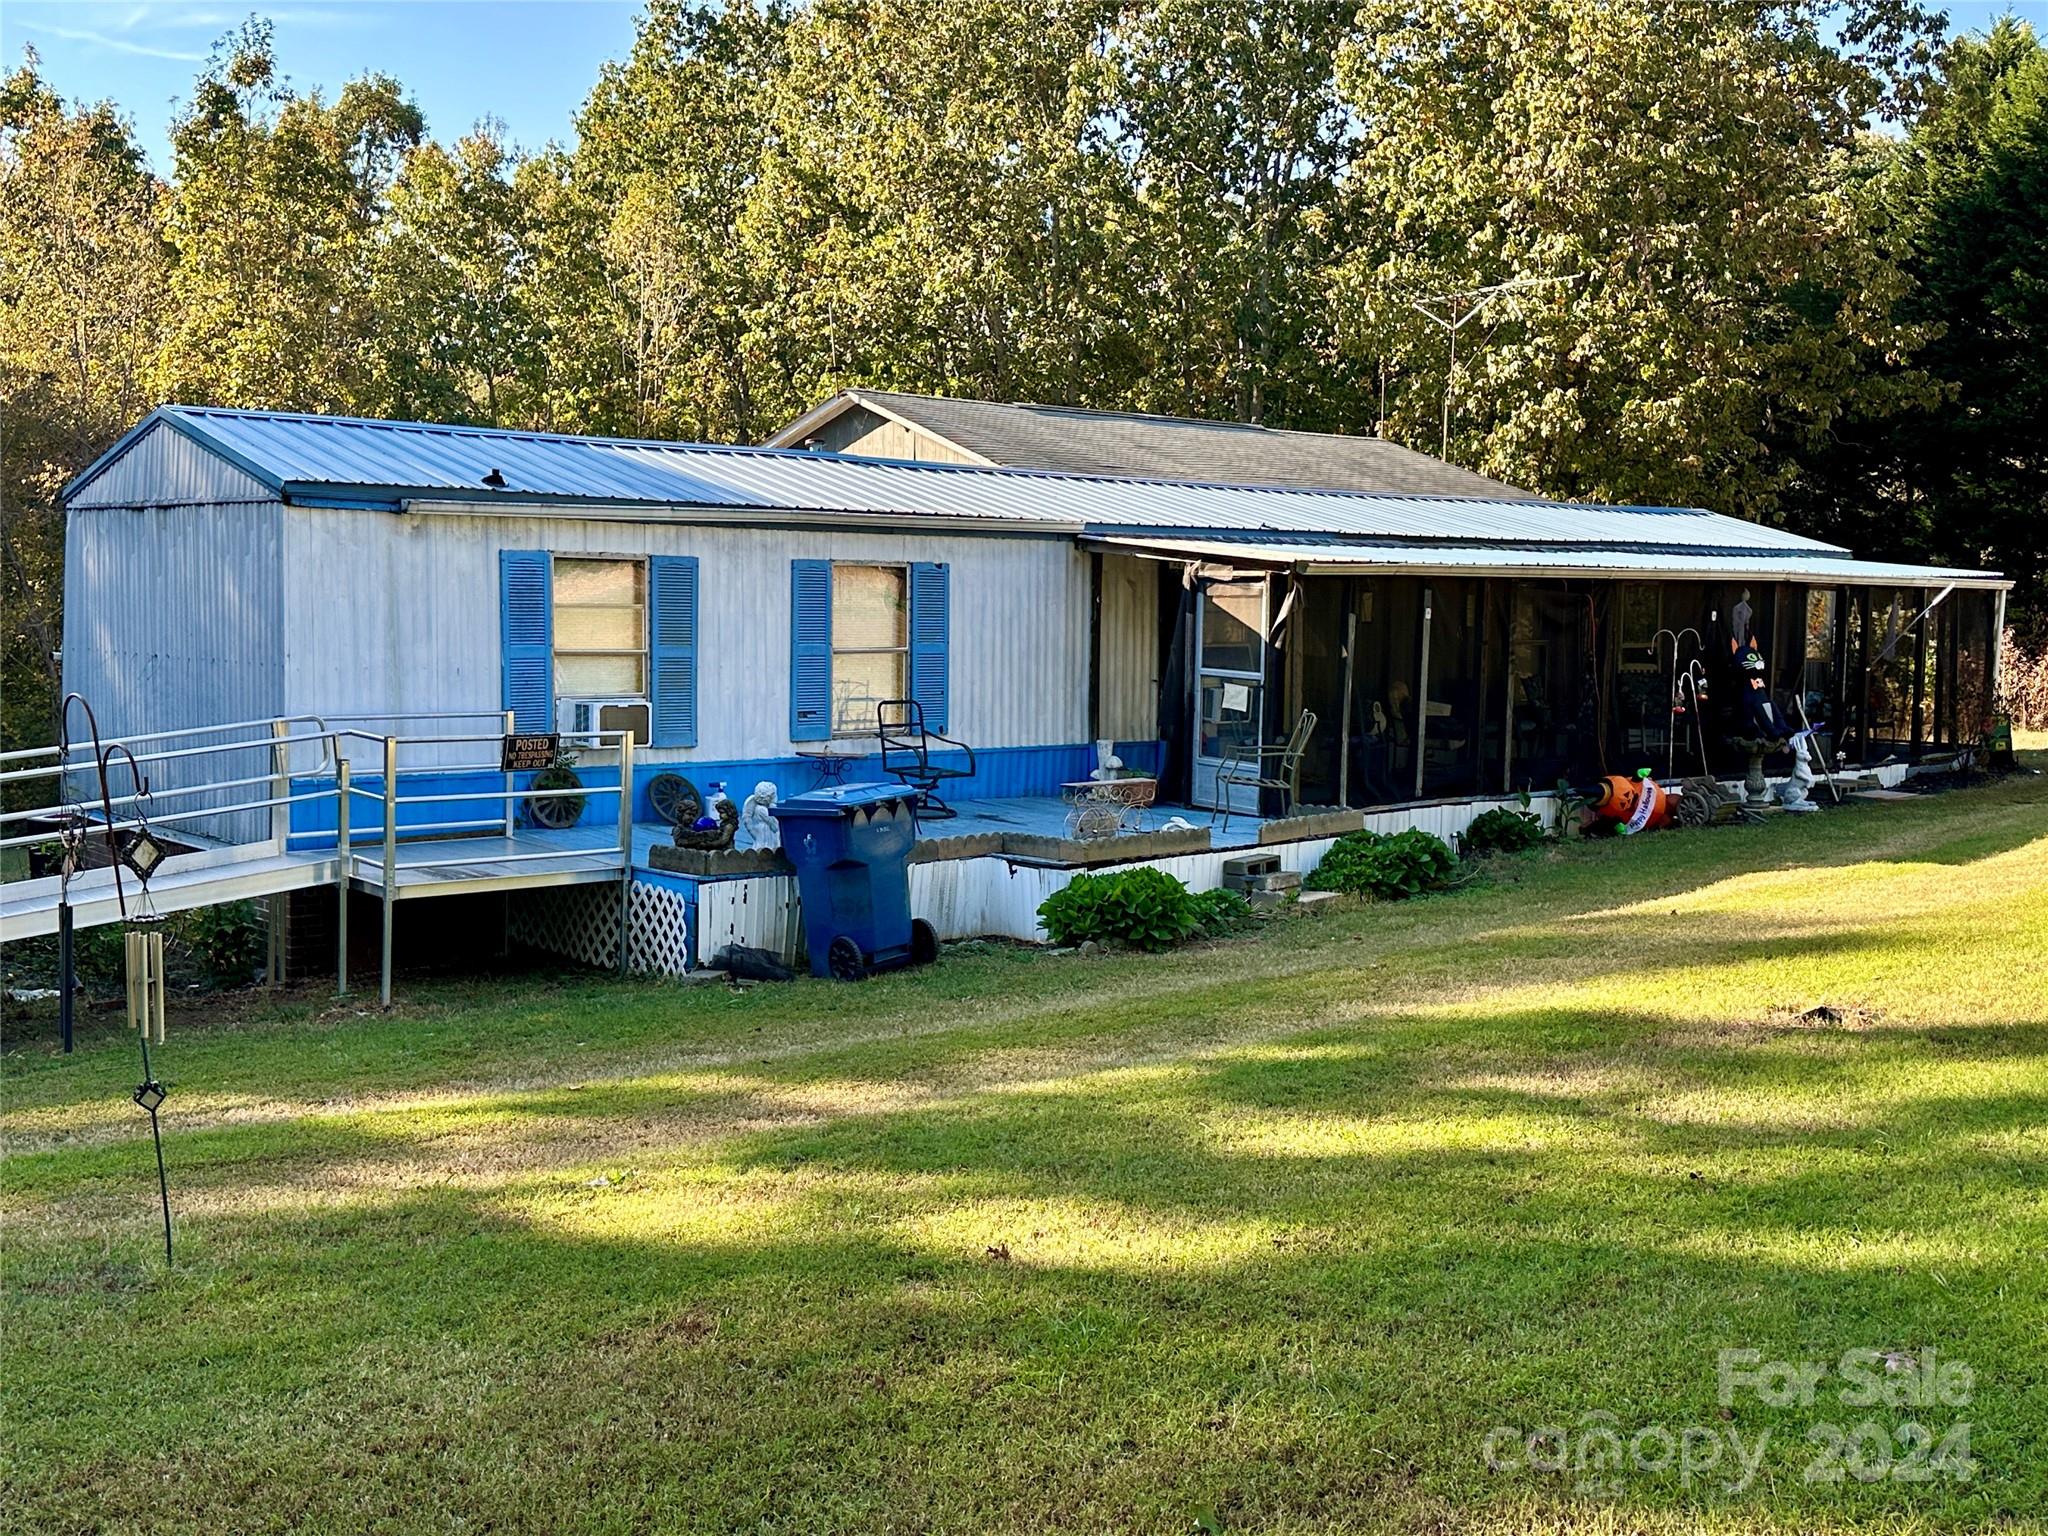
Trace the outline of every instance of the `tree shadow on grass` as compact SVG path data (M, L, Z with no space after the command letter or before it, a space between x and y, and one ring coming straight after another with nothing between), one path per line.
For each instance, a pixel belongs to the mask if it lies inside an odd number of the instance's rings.
M840 1131L758 1135L723 1165L774 1209L751 1236L624 1238L577 1223L633 1189L592 1191L565 1209L562 1177L505 1190L425 1189L349 1213L214 1218L192 1233L187 1266L114 1321L33 1297L14 1319L31 1423L19 1490L30 1502L114 1514L124 1489L146 1479L161 1508L219 1528L242 1510L317 1529L357 1519L518 1529L639 1525L679 1508L712 1525L871 1530L1031 1524L1093 1530L1180 1519L1197 1503L1220 1502L1236 1524L1420 1525L1537 1498L1574 1517L1652 1519L1714 1503L1711 1492L1649 1477L1600 1502L1539 1478L1489 1476L1480 1455L1491 1426L1572 1422L1598 1406L1633 1426L1717 1423L1713 1350L1728 1345L1798 1360L1858 1346L1938 1347L1984 1364L1977 1447L1987 1473L1971 1488L1803 1488L1793 1474L1809 1415L1741 1403L1736 1423L1787 1436L1780 1477L1739 1506L1780 1527L1933 1507L1972 1520L2043 1494L2025 1383L2041 1376L2026 1305L2040 1278L2013 1290L2008 1255L1987 1245L1932 1284L1924 1261L1870 1264L1720 1241L1758 1228L1758 1199L1806 1200L1796 1171L1740 1193L1696 1187L1643 1157L1494 1145L1289 1159L1219 1152L1155 1099L1096 1093L931 1125L922 1113ZM1180 1264L1103 1241L1084 1259L1056 1260L1029 1221L1130 1220L1162 1203L1173 1230L1196 1252L1205 1222L1258 1225L1253 1244ZM151 1368L100 1382L63 1427L44 1414L78 1363L132 1338ZM965 1206L998 1201L969 1237L920 1227L933 1202ZM1558 1117L1557 1103L1492 1092L1482 1111ZM1981 1158L1965 1156L1943 1176L1950 1192L1986 1175ZM684 1181L668 1198L712 1202L718 1193ZM1882 1230L1896 1217L1865 1202L1857 1220ZM1425 1119L1441 1088L1406 1085ZM1067 1201L1065 1216L1018 1208ZM1902 1180L1938 1172L1914 1158Z

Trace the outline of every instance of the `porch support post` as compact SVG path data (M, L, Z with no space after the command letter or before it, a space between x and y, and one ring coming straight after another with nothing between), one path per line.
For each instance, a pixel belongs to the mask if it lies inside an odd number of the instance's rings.
M1987 714L1998 713L2001 698L2000 677L2003 659L2003 639L2008 595L2006 589L2000 588L1995 594L1993 615L1986 666L1986 698Z
M1930 629L1916 625L1912 634L1915 648L1909 757L1909 762L1917 762L1921 755L1923 744L1922 714L1926 699L1926 660ZM1927 603L1924 588L1921 593L1922 603ZM1937 690L1941 692L1940 686L1941 678L1937 675ZM1923 622L1927 616L1923 608Z
M503 776L506 793L503 809L504 821L504 836L509 839L514 835L517 804L513 791L515 782L513 774L508 773ZM516 713L510 709L503 712L502 729L504 735L509 736L516 734Z
M621 876L617 941L619 968L622 976L630 973L630 895L633 877L633 784L634 738L629 728L621 736L619 748L620 785L618 823L621 854Z
M384 818L380 1004L388 1009L392 999L394 908L396 892L397 775L398 739L387 736L383 742Z
M1102 630L1104 558L1100 551L1090 553L1090 594L1088 685L1087 704L1089 737L1091 742L1102 738Z
M273 741L273 804L271 808L272 836L279 854L287 852L290 830L290 742L286 739L290 734L290 722L279 717L271 722Z
M348 915L352 858L351 854L350 803L352 797L349 760L338 756L336 763L337 804L336 881L337 917L337 996L346 996L348 988Z

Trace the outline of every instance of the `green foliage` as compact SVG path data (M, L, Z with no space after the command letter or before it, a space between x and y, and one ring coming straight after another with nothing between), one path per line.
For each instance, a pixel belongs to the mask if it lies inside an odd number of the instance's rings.
M247 985L257 978L267 963L268 923L264 904L251 900L198 908L172 918L173 930L167 937L167 949L174 945L185 952L186 966L203 984L218 988Z
M290 91L277 74L269 23L252 19L223 40L171 131L176 174L168 197L165 230L175 253L170 280L171 318L157 365L157 390L172 398L204 403L375 414L389 399L378 345L386 323L376 304L373 279L393 178L424 135L424 120L394 79L373 74L351 80L333 102Z
M1171 948L1195 936L1208 916L1182 882L1160 869L1137 867L1104 874L1082 874L1041 903L1038 915L1053 945L1068 946L1088 941L1124 943L1150 952Z
M1365 895L1381 900L1402 900L1447 887L1455 871L1456 859L1448 845L1433 835L1412 828L1389 836L1363 830L1339 837L1304 883L1310 888Z
M1449 376L1453 458L1543 493L1711 505L1918 560L1997 564L2040 588L2042 313L2048 66L2030 29L2013 23L1945 50L1927 111L1902 143L1867 134L1866 123L1910 111L1927 81L1929 27L1911 0L1857 0L1824 24L1806 0L1394 0L1018 7L1003 0L910 0L886 6L651 0L628 57L603 69L578 117L575 147L522 156L489 127L436 142L399 81L367 75L328 99L282 79L265 22L224 36L174 123L171 176L157 179L115 108L67 108L28 59L0 92L0 392L5 394L4 745L49 740L63 580L56 490L158 399L436 417L550 430L752 441L846 385L1154 410L1387 435L1434 450ZM1413 298L1523 277L1571 279L1505 296L1461 332L1456 371Z
M0 434L0 481L6 503L0 533L0 750L44 745L55 739L59 679L53 657L62 640L63 522L57 491L156 401L150 373L163 322L168 250L162 234L161 185L149 172L128 125L108 103L70 110L37 74L32 52L24 65L0 83L0 347L0 398L5 400L5 432ZM50 780L7 786L5 810L49 803Z
M1253 922L1255 915L1249 901L1237 891L1218 888L1191 894L1198 936L1206 938L1222 937L1243 930Z
M267 913L262 901L248 900L170 914L164 925L166 967L174 987L222 989L249 985L265 967L268 944ZM74 933L74 962L80 987L85 996L106 998L122 996L126 986L124 930L118 922L79 929ZM59 953L57 936L48 935L9 944L0 958L0 982L11 988L46 988L58 985Z
M1861 554L1918 563L1984 565L2016 577L2015 614L2039 619L2048 612L2048 542L2041 537L2041 509L2048 504L2048 333L2048 51L2033 27L2008 15L1983 35L1958 37L1942 52L1939 83L1905 140L1874 140L1862 148L1849 189L1888 243L1901 250L1910 287L1895 300L1895 313L1927 337L1909 360L1874 356L1868 368L1883 378L1913 370L1935 386L1900 413L1856 412L1837 429L1825 451L1810 456L1789 510L1804 531L1852 546Z
M1523 851L1544 841L1542 823L1534 816L1504 808L1494 808L1479 815L1460 836L1461 849L1467 856L1483 856L1495 853L1511 853Z
M1415 381L1392 396L1393 435L1435 447L1450 364L1445 335L1409 302L1525 278L1550 280L1497 299L1461 334L1451 393L1451 458L1547 493L1696 505L1757 518L1771 511L1799 460L1868 386L1893 397L1908 380L1874 380L1863 365L1875 353L1904 353L1923 336L1891 311L1906 282L1893 253L1840 193L1836 169L1872 118L1909 99L1924 70L1913 46L1928 28L1909 0L1862 4L1840 47L1828 45L1812 5L1790 0L1368 0L1338 68L1346 103L1369 130L1353 164L1348 191L1381 233L1345 255L1340 282L1350 344ZM1675 47L1644 48L1644 37L1671 38Z

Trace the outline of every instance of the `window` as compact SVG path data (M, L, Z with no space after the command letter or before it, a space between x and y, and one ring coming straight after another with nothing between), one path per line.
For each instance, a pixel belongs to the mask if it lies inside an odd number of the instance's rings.
M646 566L641 560L556 557L553 573L553 645L555 690L558 696L579 697L602 696L646 697L647 686Z
M1201 669L1206 672L1227 672L1257 676L1262 673L1265 588L1263 581L1205 586L1201 631Z
M909 696L908 573L906 567L836 564L832 568L831 611L833 730L834 735L871 735L876 729L878 704Z

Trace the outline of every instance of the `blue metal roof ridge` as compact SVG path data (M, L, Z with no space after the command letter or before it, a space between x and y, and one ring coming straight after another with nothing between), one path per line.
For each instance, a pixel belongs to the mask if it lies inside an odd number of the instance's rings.
M794 449L593 436L469 425L171 404L155 409L63 489L68 501L159 423L170 426L286 498L303 505L396 510L409 501L475 504L480 509L606 506L627 509L790 511L794 514L867 520L885 517L1004 526L1055 526L1078 534L1156 529L1184 538L1383 538L1437 543L1471 539L1476 546L1541 543L1552 529L1571 547L1659 548L1658 528L1626 527L1628 519L1682 522L1711 538L1704 521L1756 531L1756 538L1682 547L1760 549L1851 557L1845 548L1702 508L1231 483L995 465L936 463ZM1200 505L1185 505L1188 522L1156 522L1134 505L1131 521L1103 520L1105 493L1127 488L1177 497L1235 497L1241 521L1199 522ZM1076 506L1038 505L1033 498L1007 497L994 486L1022 482L1095 489ZM1322 505L1335 509L1389 508L1392 529L1318 527ZM488 489L463 477L482 474L479 465L530 478L530 485ZM1519 526L1486 537L1486 509L1520 511ZM901 478L907 470L930 486L949 481L961 492L927 498ZM766 466L835 466L831 474L790 479ZM1427 523L1431 506L1445 509L1446 527L1403 529L1403 523ZM1581 539L1569 536L1574 516L1588 524ZM488 449L502 443L508 453L494 465ZM1266 497L1279 508L1270 520L1261 513ZM393 444L387 455L370 440L380 436ZM1599 527L1595 519L1619 520L1622 526Z
M1532 496L1508 497L1389 491L1366 491L1079 472L1006 465L973 465L749 445L615 437L457 424L169 403L158 407L60 493L68 498L156 419L165 419L274 488L349 485L361 488L359 482L281 479L275 472L256 469L193 418L212 416L259 421L288 421L435 436L455 436L514 442L556 443L757 458L786 462L831 462L912 470L939 476L1000 477L1245 492L1369 502L1392 501L1524 506L1708 517L1728 517L1709 508L1674 505L1594 502ZM537 493L506 492L558 500L568 498ZM417 487L414 492L440 493L444 488Z

